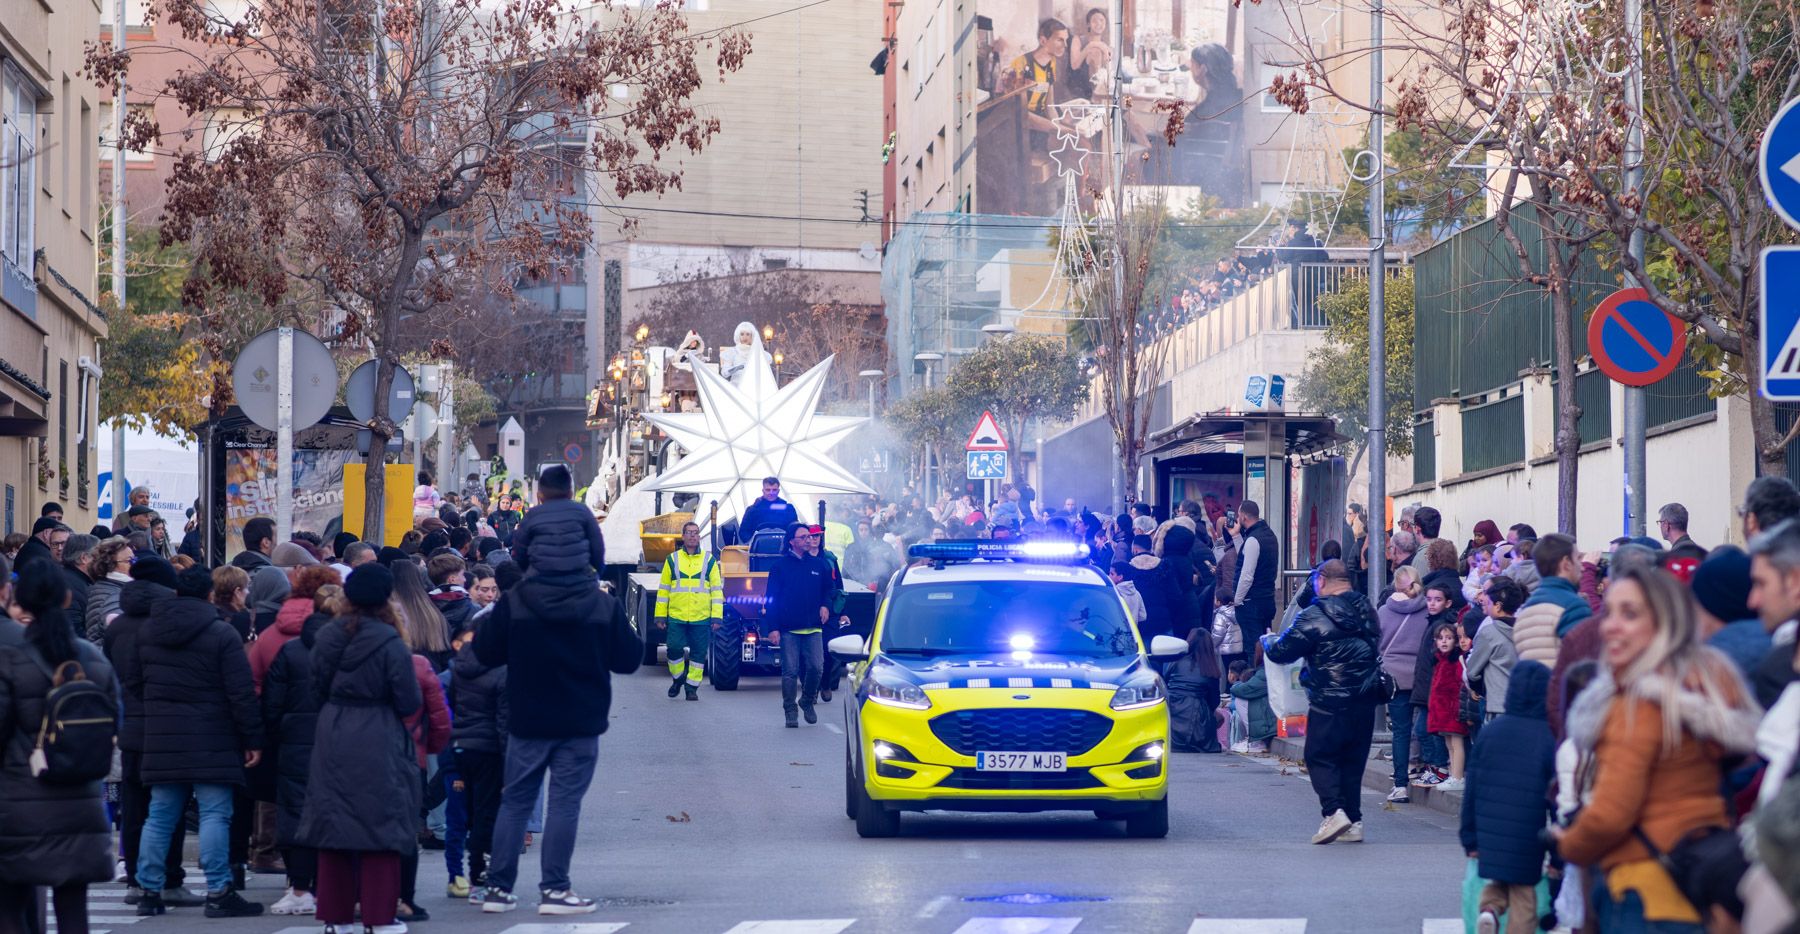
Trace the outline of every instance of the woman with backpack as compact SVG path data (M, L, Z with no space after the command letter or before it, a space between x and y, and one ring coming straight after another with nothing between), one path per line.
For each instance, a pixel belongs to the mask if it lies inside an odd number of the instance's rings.
M88 934L87 891L89 884L111 881L113 874L112 836L104 801L104 787L118 730L119 688L113 669L97 646L78 639L64 608L69 593L59 567L39 561L21 568L5 627L24 626L18 641L0 640L0 807L0 932L35 930L36 887L50 887L57 928L63 934Z

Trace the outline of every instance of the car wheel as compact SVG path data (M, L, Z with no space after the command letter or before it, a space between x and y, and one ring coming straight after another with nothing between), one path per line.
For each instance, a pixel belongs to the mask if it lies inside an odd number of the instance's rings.
M1166 797L1144 809L1126 817L1126 835L1135 838L1158 839L1166 837L1169 829L1168 801Z
M901 818L900 813L883 807L869 796L860 781L855 781L853 773L852 788L856 829L861 838L888 838L898 835Z
M857 794L861 790L856 778L855 772L848 749L846 749L845 760L845 812L847 818L854 820L857 816Z
M739 621L728 611L719 628L712 633L708 674L714 688L720 691L737 691L741 664L740 650L742 635Z

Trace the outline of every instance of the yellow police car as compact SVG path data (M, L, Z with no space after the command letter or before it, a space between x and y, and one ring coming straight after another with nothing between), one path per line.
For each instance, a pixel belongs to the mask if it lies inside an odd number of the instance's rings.
M1009 811L1092 810L1100 819L1123 820L1130 837L1164 837L1168 829L1167 764L1169 726L1164 683L1150 661L1175 659L1188 649L1184 640L1159 635L1146 650L1121 600L1106 577L1085 560L1086 548L1078 543L947 541L912 546L911 556L932 561L895 574L870 637L841 636L829 643L831 653L852 663L853 702L846 704L846 812L864 838L896 835L902 811Z

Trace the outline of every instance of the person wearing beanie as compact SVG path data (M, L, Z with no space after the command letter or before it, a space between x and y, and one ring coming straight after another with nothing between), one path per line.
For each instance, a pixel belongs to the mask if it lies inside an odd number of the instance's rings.
M143 890L138 907L139 916L161 915L169 905L163 898L173 837L190 797L198 801L201 829L200 864L207 878L206 915L210 917L244 917L262 914L263 906L246 901L233 886L229 841L235 789L245 784L245 771L260 763L264 736L249 664L238 633L220 618L208 598L213 589L211 572L196 566L177 575L174 596L152 601L148 626L142 626L135 657L120 657L120 680L141 685L143 704L143 750L139 779L152 790L149 811L142 835L136 876Z
M1701 637L1706 644L1723 652L1747 678L1772 647L1772 638L1748 603L1750 588L1751 561L1748 554L1733 545L1722 545L1710 552L1693 572L1690 588L1699 606L1699 622Z
M138 645L156 603L174 597L178 571L161 557L148 557L131 564L129 578L118 593L118 615L101 627L99 643L121 677L123 724L117 740L120 753L119 811L120 841L125 867L128 904L139 905L143 893L137 877L142 835L150 810L151 788L143 782L141 773L144 747L144 701ZM165 907L198 907L206 900L183 887L186 873L181 864L186 832L186 821L177 821L164 862L164 886L159 895Z
M34 521L31 536L20 549L13 561L15 570L31 561L40 560L60 562L62 547L72 532L60 519L50 516L44 516Z
M388 568L396 561L410 560L409 555L400 548L392 546L383 546L377 550L377 564L384 568Z
M578 575L594 576L604 569L604 548L597 519L585 505L572 499L572 479L567 468L557 463L545 468L539 479L537 490L540 505L529 512L514 533L511 552L513 561L529 574L562 577Z
M278 568L294 568L319 564L318 560L306 546L298 542L290 541L276 546L270 556L271 563Z
M354 569L342 588L350 610L316 632L311 652L312 682L319 706L304 801L292 844L317 850L315 919L328 927L349 928L361 903L361 924L376 930L405 930L395 922L401 893L402 854L414 852L424 784L405 722L424 702L410 652L402 639L392 605L393 574L379 563L369 563Z

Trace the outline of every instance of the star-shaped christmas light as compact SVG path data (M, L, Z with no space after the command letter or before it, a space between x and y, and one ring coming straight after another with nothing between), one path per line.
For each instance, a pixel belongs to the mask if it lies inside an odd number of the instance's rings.
M1073 135L1061 135L1060 140L1061 145L1049 154L1057 166L1060 176L1079 175L1084 172L1085 161L1089 153Z
M782 388L777 386L768 353L758 348L742 376L742 385L734 385L708 367L694 367L702 412L646 414L644 418L663 430L688 453L679 464L649 484L649 490L696 493L719 502L720 521L742 514L761 493L761 478L774 475L782 480L784 497L796 503L827 494L870 493L874 491L829 456L828 451L867 419L860 417L815 414L833 357L829 357Z

